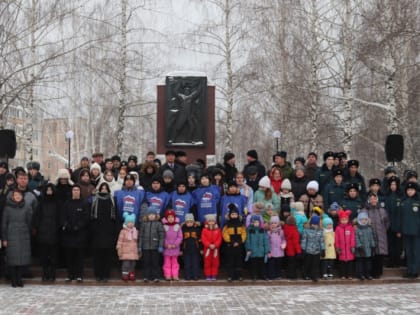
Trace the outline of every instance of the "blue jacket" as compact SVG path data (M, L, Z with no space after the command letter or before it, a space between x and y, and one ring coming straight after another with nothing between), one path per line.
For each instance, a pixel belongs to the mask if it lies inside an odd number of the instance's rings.
M220 203L220 217L219 224L222 229L226 221L226 217L229 212L229 208L227 207L231 204L233 204L238 208L239 214L240 216L244 217L244 209L246 206L247 202L247 198L244 196L240 194L231 195L225 194L227 195L222 196Z
M124 212L132 213L136 214L137 222L140 214L140 208L145 196L145 190L140 190L135 187L129 190L124 187L122 189L114 192L114 198L115 204L117 207L119 217L122 221Z
M325 250L325 244L323 235L323 231L321 229L317 229L310 227L312 228L305 228L302 235L301 245L302 251L306 252L308 254L315 255L320 254L321 250Z
M189 213L191 208L193 205L193 199L192 195L188 191L183 194L179 194L177 191L173 191L171 195L170 196L170 207L175 211L176 215L179 220L179 223L183 223L185 220L185 214Z
M256 228L251 224L247 229L247 236L245 246L247 252L251 250L251 258L259 257L263 257L269 253L270 253L270 245L267 233L264 229L260 227Z
M167 208L170 199L170 195L165 191L161 191L157 192L153 191L149 191L147 192L146 193L146 201L148 205L148 207L153 207L159 210L160 216L163 217L164 212Z
M197 207L197 211L198 219L201 223L205 223L205 215L210 214L217 214L218 205L220 200L220 191L218 187L214 185L210 185L210 186L198 188L192 192L193 196L194 203Z

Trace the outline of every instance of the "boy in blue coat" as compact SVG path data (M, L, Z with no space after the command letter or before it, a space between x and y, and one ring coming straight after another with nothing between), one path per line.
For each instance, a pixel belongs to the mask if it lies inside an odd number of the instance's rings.
M197 216L200 223L205 223L205 216L208 214L212 214L217 215L218 206L220 199L220 191L218 187L210 184L210 178L209 174L205 173L201 175L200 182L201 183L200 187L193 191L193 201L197 208Z
M164 212L167 208L169 202L170 196L167 192L163 190L162 185L162 177L158 175L159 176L156 176L152 179L151 190L146 192L146 200L148 207L152 207L158 210L158 214L162 217L163 217Z
M190 192L187 191L187 183L184 179L177 182L177 186L176 190L171 193L170 197L169 208L172 208L175 212L180 224L182 224L185 220L185 215L190 212L191 208L193 205L193 198Z
M320 228L320 217L316 215L313 215L310 220L310 224L308 228L305 228L302 237L301 246L302 250L305 254L304 259L304 277L306 281L310 279L316 283L318 280L320 264L320 256L325 257L325 244L322 230Z
M228 183L228 188L225 195L221 197L220 206L220 226L223 230L226 220L226 218L229 212L229 205L232 204L237 208L240 218L244 217L244 209L247 203L247 198L241 194L237 186L236 182L232 181Z

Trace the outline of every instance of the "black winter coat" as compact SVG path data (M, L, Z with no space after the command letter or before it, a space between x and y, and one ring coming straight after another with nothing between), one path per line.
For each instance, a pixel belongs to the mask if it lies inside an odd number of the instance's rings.
M107 249L115 248L118 234L119 230L116 218L116 209L113 200L109 194L103 195L96 194L95 198L92 204L91 211L91 222L90 226L91 234L91 244L92 248L109 248ZM97 211L94 210L96 206Z
M58 243L59 235L59 210L57 202L54 197L44 196L35 212L33 216L33 227L36 231L36 239L38 243L45 244L53 245Z
M80 199L71 199L66 202L63 207L60 214L60 224L62 231L62 236L61 240L64 247L73 248L83 248L87 246L88 227L90 219L90 214L88 204L84 202Z

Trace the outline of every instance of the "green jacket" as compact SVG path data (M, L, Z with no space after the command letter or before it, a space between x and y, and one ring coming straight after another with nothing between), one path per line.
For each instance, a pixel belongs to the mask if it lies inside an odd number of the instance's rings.
M256 228L252 225L247 228L247 236L245 246L247 252L251 250L251 258L258 257L263 257L269 253L270 253L270 246L267 233L264 229L260 227Z
M417 193L414 197L410 198L406 198L401 201L399 209L399 219L397 223L398 231L404 235L415 236L420 235L420 201L419 196Z

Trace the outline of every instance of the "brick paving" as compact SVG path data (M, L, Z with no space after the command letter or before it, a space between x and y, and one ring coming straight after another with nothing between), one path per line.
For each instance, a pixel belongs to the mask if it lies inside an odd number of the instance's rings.
M405 284L358 285L288 286L203 286L181 287L157 286L76 286L56 285L52 286L38 285L27 285L23 288L14 289L6 285L0 285L0 314L101 314L218 314L328 314L420 314L420 283Z

